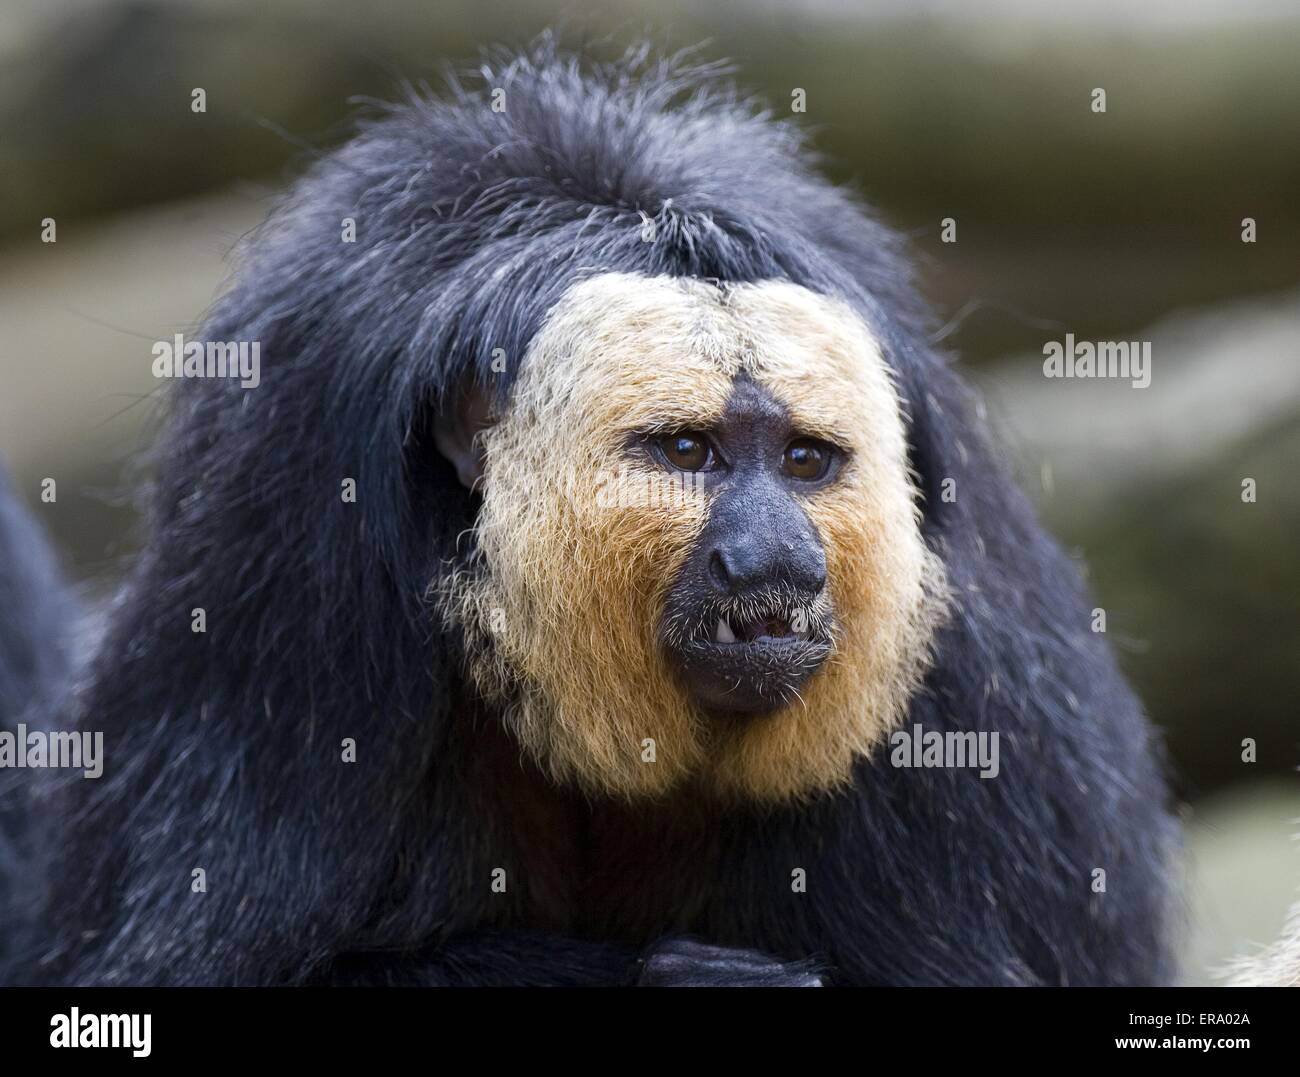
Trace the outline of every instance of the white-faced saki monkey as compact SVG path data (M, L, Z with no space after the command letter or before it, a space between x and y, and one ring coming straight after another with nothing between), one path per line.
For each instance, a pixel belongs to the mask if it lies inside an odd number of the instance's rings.
M371 113L348 144L316 162L245 246L234 281L175 367L139 555L57 702L26 713L27 732L102 731L103 776L52 770L35 808L14 809L16 791L38 789L34 769L10 781L5 980L65 984L795 985L1155 983L1170 978L1169 884L1177 839L1158 745L1093 620L1077 569L1047 536L989 448L974 403L940 351L896 235L820 174L805 138L729 88L714 69L638 51L606 64L543 43L486 65L479 80ZM244 345L261 359L256 378L212 368Z

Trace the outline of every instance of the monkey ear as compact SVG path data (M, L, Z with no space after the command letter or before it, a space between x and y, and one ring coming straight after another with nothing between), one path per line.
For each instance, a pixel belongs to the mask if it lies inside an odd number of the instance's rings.
M484 451L479 435L496 421L493 415L490 396L476 385L469 384L451 397L436 417L434 427L434 441L439 451L455 468L459 481L468 489L474 489L483 476Z

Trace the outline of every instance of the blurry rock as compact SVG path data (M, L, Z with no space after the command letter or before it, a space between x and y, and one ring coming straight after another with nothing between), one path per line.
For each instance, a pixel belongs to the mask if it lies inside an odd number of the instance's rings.
M1229 982L1231 986L1256 987L1300 987L1300 903L1291 910L1282 938L1260 954L1238 960L1233 964Z
M86 229L60 228L60 242L12 251L0 259L0 365L6 388L0 395L0 462L10 469L19 492L72 561L73 572L82 577L114 569L113 559L126 552L134 517L135 483L128 464L146 444L146 430L158 417L159 382L151 375L152 344L195 328L223 284L230 247L265 214L266 202L256 191L246 191L128 213ZM57 502L39 502L39 484L46 476L57 480Z
M1259 982L1277 983L1298 971L1293 920L1288 934L1292 941L1276 941L1283 932L1288 907L1300 894L1300 776L1249 783L1210 797L1195 806L1187 830L1186 869L1187 935L1182 981L1188 985Z
M1021 460L1024 483L1055 533L1086 558L1097 603L1107 611L1107 631L1154 718L1166 728L1180 775L1195 774L1184 790L1192 795L1259 770L1284 770L1300 764L1296 702L1300 692L1300 293L1288 294L1168 317L1133 337L1152 342L1151 385L1139 390L1126 381L1045 379L1041 353L1009 361L980 377L993 427ZM1243 482L1254 480L1256 501L1243 501ZM1242 760L1252 738L1257 763Z

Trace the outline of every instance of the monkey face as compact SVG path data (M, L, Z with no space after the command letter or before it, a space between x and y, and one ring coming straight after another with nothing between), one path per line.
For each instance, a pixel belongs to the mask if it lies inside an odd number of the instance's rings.
M667 470L702 485L711 501L707 521L668 594L661 630L663 644L694 701L709 714L768 713L796 700L800 686L827 660L833 649L833 605L826 587L827 565L822 538L804 503L838 478L847 456L843 448L801 433L786 408L772 394L743 373L738 376L722 416L709 431L676 432L647 439L645 450Z
M498 705L521 746L558 781L625 798L663 794L688 784L726 798L786 800L846 783L855 758L870 751L902 716L928 660L930 639L942 612L943 570L921 537L899 400L878 346L863 322L845 305L783 281L721 286L679 278L605 274L575 284L551 312L530 345L505 413L482 433L482 493L474 555L439 581L445 614L464 630L470 676Z

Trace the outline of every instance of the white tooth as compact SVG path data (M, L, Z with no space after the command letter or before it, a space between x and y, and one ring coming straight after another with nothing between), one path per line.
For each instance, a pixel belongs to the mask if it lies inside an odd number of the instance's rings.
M729 624L724 618L720 618L717 625L715 633L715 641L719 643L728 644L736 642L736 638Z

